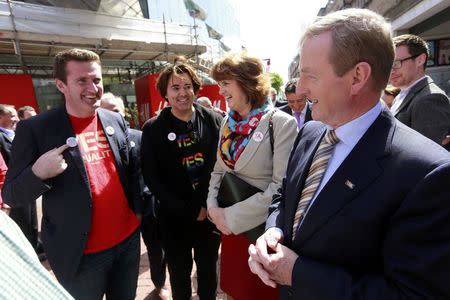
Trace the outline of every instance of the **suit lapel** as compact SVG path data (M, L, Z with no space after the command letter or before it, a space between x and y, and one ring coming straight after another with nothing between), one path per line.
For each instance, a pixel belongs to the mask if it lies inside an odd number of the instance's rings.
M72 162L74 166L78 169L84 182L90 191L90 187L86 169L78 146L76 147L69 147L65 153L68 155L64 155L64 159L68 160L68 165ZM58 124L58 132L61 132L61 139L58 143L59 147L60 146L66 143L67 138L71 137L75 137L75 135L71 124L66 111L62 106L58 115L59 119L60 120L55 123Z
M387 112L383 112L376 120L364 135L333 175L317 197L307 214L296 236L296 243L302 244L306 241L346 205L352 201L374 181L378 177L382 174L383 170L378 161L382 157L386 155L390 152L390 145L392 136L395 126L391 115Z
M403 101L400 106L395 113L395 116L408 106L409 104L418 92L419 92L430 83L433 81L429 82L428 77L426 77L418 82L417 84L412 87Z
M7 143L11 145L12 144L12 140L7 134L3 134L4 137L6 142Z
M301 142L296 149L290 161L296 163L292 164L293 168L291 171L289 165L288 167L286 179L286 188L289 190L285 193L291 197L285 203L286 207L285 207L287 226L283 229L286 231L285 234L288 238L290 240L292 236L292 229L295 214L302 189L310 168L315 153L326 130L326 126L320 126L308 136L301 136ZM303 133L300 131L299 136ZM304 126L302 130L304 130Z
M123 171L124 169L123 163L123 159L127 159L127 156L121 155L121 150L123 151L128 145L120 143L119 137L123 135L122 130L118 125L117 122L113 122L113 120L106 114L100 109L97 110L98 117L103 129L106 138L112 151L120 178L122 182L126 182L124 180L125 175Z
M307 107L305 115L305 119L304 123L308 122L312 120L312 115L311 110L308 105L309 104L305 104L307 105Z

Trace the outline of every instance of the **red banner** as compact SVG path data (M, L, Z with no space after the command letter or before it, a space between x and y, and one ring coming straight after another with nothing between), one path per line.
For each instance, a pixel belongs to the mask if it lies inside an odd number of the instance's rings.
M7 74L0 74L0 104L5 104L14 105L16 109L18 109L24 106L31 106L37 111L35 112L39 112L32 81L32 75L22 74L15 75Z
M227 111L227 106L225 98L221 95L219 93L219 86L216 84L212 85L203 85L201 89L198 94L198 97L204 96L208 97L211 101L213 106L222 110L223 111Z

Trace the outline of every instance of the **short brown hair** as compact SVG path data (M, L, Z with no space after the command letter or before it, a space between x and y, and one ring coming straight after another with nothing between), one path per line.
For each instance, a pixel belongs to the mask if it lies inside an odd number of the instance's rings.
M425 61L423 65L424 69L425 69L429 54L429 49L427 44L425 40L418 36L410 34L405 34L393 38L394 43L395 47L404 46L408 47L408 51L411 56L418 56L422 54L426 54L426 58Z
M372 74L372 78L371 83L373 88L381 92L388 82L395 54L394 47L391 35L391 27L381 15L367 9L358 9L352 8L334 12L319 18L308 28L302 38L301 43L308 39L321 34L329 32L331 35L333 44L328 58L333 67L335 74L341 77L359 62L366 62L371 66Z
M96 53L89 50L73 48L73 49L64 50L58 53L57 54L54 59L54 78L58 79L66 83L67 76L66 71L66 66L69 61L90 62L96 62L101 66L100 58Z
M240 53L235 53L229 54L217 62L213 67L211 71L211 76L217 81L235 79L239 85L241 87L252 107L259 107L263 105L269 93L271 85L269 76L264 73L263 65L260 59L254 56L250 56L245 51Z
M191 78L194 90L194 94L197 94L200 89L201 85L201 81L195 71L193 67L188 64L183 57L180 57L175 60L175 63L165 67L158 77L157 82L157 88L161 96L165 98L167 94L167 89L169 82L170 78L173 74L177 75L186 74Z
M289 80L285 87L285 94L289 94L296 93L297 84L298 82L298 78L294 78Z
M29 106L24 106L20 108L17 111L17 112L19 119L23 119L25 117L24 115L26 111L35 111L35 109L33 107Z
M14 109L16 108L12 105L6 104L0 104L0 114L1 116L7 114L12 114Z

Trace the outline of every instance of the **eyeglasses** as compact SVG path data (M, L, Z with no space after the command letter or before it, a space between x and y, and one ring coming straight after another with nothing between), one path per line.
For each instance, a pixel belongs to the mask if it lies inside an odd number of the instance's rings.
M393 62L392 69L398 69L402 67L402 63L405 61L412 59L414 59L420 55L422 54L416 54L418 55L414 55L403 59L395 60Z

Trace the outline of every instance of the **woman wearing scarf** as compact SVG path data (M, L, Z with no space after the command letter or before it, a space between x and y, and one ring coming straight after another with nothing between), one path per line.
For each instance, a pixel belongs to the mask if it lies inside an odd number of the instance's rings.
M286 169L290 151L297 134L297 126L294 118L281 111L273 111L273 106L267 100L270 88L270 80L264 72L262 62L257 58L241 53L228 55L214 65L211 74L220 86L220 94L224 96L230 109L221 128L217 160L211 177L207 202L209 217L222 233L221 272L221 289L235 300L246 299L279 299L277 290L264 285L259 278L250 272L248 265L248 247L251 243L243 233L265 222L273 194L280 188ZM262 191L244 200L226 208L218 207L217 197L222 178L226 172L232 173ZM273 125L273 149L270 139L269 127L270 119Z

